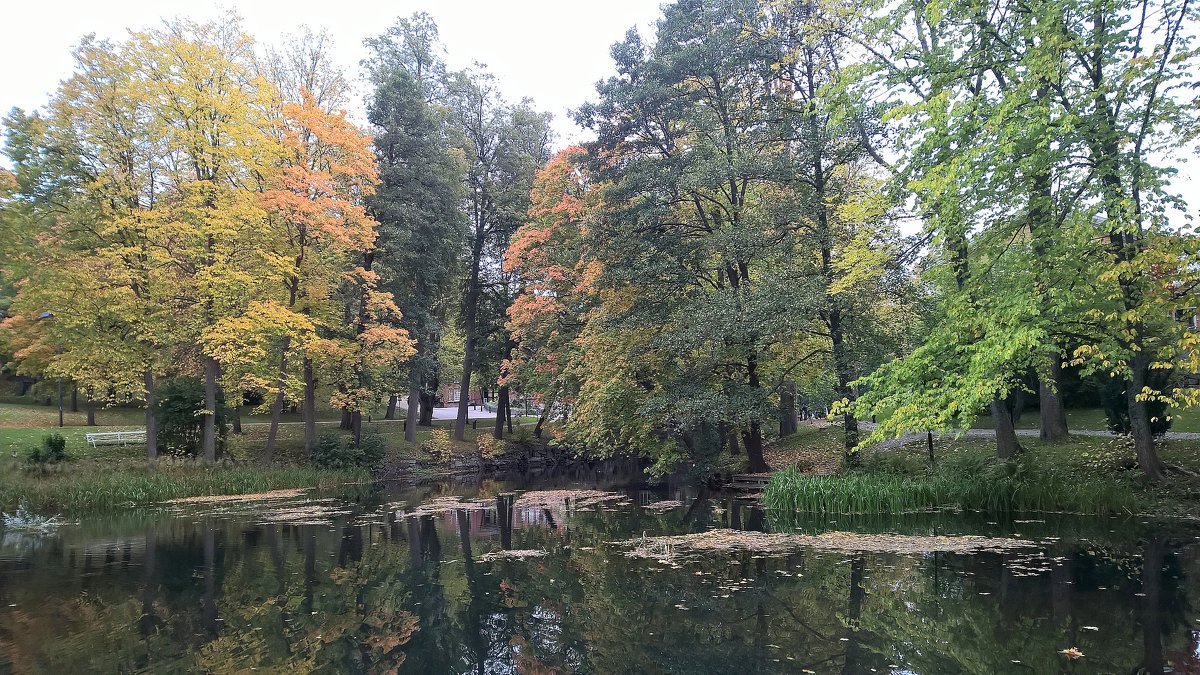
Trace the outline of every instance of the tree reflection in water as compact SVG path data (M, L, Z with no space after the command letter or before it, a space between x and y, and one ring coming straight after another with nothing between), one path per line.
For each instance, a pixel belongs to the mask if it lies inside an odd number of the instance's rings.
M816 518L786 523L744 503L677 488L659 489L658 498L679 500L683 506L663 511L607 505L519 508L503 484L459 488L491 506L411 516L425 493L406 494L405 507L382 513L373 501L326 524L265 523L258 517L147 513L81 524L40 545L0 549L0 672L102 672L160 670L464 673L524 672L665 673L916 672L1200 672L1193 605L1200 562L1193 530L1100 519L1045 517L1046 522L992 523L957 513L886 519ZM809 550L772 557L737 551L676 558L671 564L628 558L617 542L647 534L679 533L713 528L876 531L1013 535L1043 542L1037 551L996 554L854 554ZM544 550L544 557L484 560L490 551ZM1073 646L1085 655L1073 663L1059 652Z

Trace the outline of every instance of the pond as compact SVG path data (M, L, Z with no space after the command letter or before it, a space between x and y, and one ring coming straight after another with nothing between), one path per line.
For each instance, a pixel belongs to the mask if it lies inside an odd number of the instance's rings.
M811 517L783 519L720 494L708 494L684 484L643 485L633 472L577 480L442 483L322 497L178 505L81 520L47 537L5 532L0 547L0 673L171 672L568 673L1053 673L1200 672L1200 527L1130 519L1035 515L1000 519L960 512L893 517ZM789 538L774 550L698 549L681 540L659 546L653 536L719 530L799 533L899 533L898 538L836 536L866 543L867 551L798 543L825 538ZM931 536L977 535L1020 540L1020 548L944 551Z

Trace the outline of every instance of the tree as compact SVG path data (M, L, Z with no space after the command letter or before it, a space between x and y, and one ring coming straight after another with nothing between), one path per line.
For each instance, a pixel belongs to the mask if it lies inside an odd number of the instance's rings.
M543 410L533 433L539 438L555 404L577 400L579 383L570 370L580 359L580 336L589 312L595 304L587 282L599 272L599 262L586 259L582 243L589 220L599 211L598 192L588 179L586 150L572 146L556 154L538 173L533 184L528 221L517 230L504 256L504 271L517 274L520 291L509 308L506 328L514 344L511 356L503 366L506 376L501 385L517 382L521 391L536 393Z
M300 103L287 103L282 106L285 154L262 192L261 203L280 232L272 243L277 276L281 278L284 295L251 303L242 314L220 322L210 339L223 353L219 358L226 367L236 364L249 375L245 385L275 393L264 461L271 463L279 419L290 385L288 362L293 347L302 353L306 452L311 452L315 442L315 414L316 378L311 351L318 340L335 332L341 321L334 294L352 269L354 257L375 245L375 224L363 206L363 199L373 192L377 172L367 138L347 120L344 113L332 114L322 109L316 97L302 89ZM278 351L278 370L274 377L252 374L268 351Z
M451 126L447 108L428 103L444 86L445 68L437 54L436 27L426 15L416 15L410 20L402 19L388 33L367 42L374 54L368 62L375 89L368 106L368 118L376 133L374 142L381 183L370 203L370 210L380 224L379 248L381 287L393 293L405 317L403 325L416 342L416 354L408 365L405 386L392 386L391 391L407 391L406 440L415 443L417 423L431 424L432 402L443 372L437 365L452 284L462 253L465 225L461 204L463 193L463 162L455 150L458 131ZM428 412L418 419L421 406Z
M469 226L468 239L470 246L464 278L462 311L464 342L464 356L454 437L464 441L469 408L472 374L483 365L477 361L479 346L486 335L480 336L480 309L489 286L497 295L494 299L494 325L501 326L511 288L511 279L505 278L499 262L512 234L523 221L528 208L530 188L535 172L549 157L550 128L548 115L534 111L528 101L515 105L506 104L495 91L491 76L465 72L454 75L449 94L453 118L462 134L468 167L466 174L466 202Z

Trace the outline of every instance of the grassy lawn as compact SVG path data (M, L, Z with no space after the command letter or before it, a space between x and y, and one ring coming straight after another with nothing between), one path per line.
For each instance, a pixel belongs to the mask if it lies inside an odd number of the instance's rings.
M294 487L328 487L341 484L369 482L370 476L365 470L331 471L311 467L303 449L303 424L280 425L274 467L264 469L258 465L269 430L269 416L243 413L243 434L228 433L224 457L231 461L212 467L167 457L153 470L144 462L144 444L88 446L86 432L144 429L144 411L130 408L97 409L97 426L85 427L86 413L65 411L65 428L57 428L57 407L3 401L0 405L0 509L11 512L24 499L34 511L93 511L154 503L177 497L247 493ZM454 420L441 420L431 427L418 427L416 444L405 442L402 421L364 422L363 433L380 435L391 458L426 460L431 458L421 447L436 429L452 431ZM66 451L71 461L45 469L29 466L25 458L51 433L61 433L66 439ZM466 442L451 441L452 455L476 455L479 435L490 435L494 421L482 420L467 428ZM324 423L317 425L318 434L349 434L336 424ZM327 409L317 416L319 422L337 422L341 413ZM513 418L516 424L536 422L536 417ZM284 414L283 422L299 422L298 414ZM518 434L529 434L527 426Z
M1085 409L1070 409L1066 410L1068 428L1074 430L1106 430L1106 418L1102 409L1094 408ZM1180 432L1200 432L1200 415L1195 411L1187 411L1182 414L1175 414L1173 420L1171 431ZM1040 415L1038 410L1025 410L1016 426L1020 429L1040 429ZM990 429L994 427L990 415L980 415L971 427L978 429Z
M769 506L789 510L838 513L894 513L939 508L1008 512L1034 510L1111 514L1200 515L1200 482L1174 473L1161 485L1146 484L1137 468L1129 468L1135 455L1127 439L1078 436L1062 444L1046 444L1035 438L1021 438L1027 452L1011 462L996 461L993 443L988 439L936 440L934 464L931 468L924 442L890 450L864 451L860 467L847 470L841 467L841 429L810 429L772 445L767 455L776 471L763 499ZM1159 450L1164 461L1200 473L1200 441L1161 441Z

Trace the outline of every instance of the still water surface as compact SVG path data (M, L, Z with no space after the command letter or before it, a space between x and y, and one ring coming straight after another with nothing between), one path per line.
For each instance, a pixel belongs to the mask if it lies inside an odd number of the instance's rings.
M271 513L297 504L188 506L85 519L48 538L4 532L0 544L0 673L233 672L498 673L1200 673L1200 527L1125 519L1034 515L993 521L976 514L930 514L897 518L804 518L783 524L777 516L681 485L646 486L617 474L581 483L566 478L546 484L488 481L388 489L316 503L319 513L273 522ZM648 535L702 531L711 528L1018 536L1038 543L1026 551L998 553L853 553L801 550L777 557L726 551L664 562L629 558L619 542ZM526 488L571 486L620 492L628 501L522 507L518 494ZM487 507L412 516L422 503L452 494L487 500ZM501 550L537 550L542 557L495 558ZM682 502L675 508L647 508L662 499ZM1073 660L1059 652L1072 647L1084 655Z

